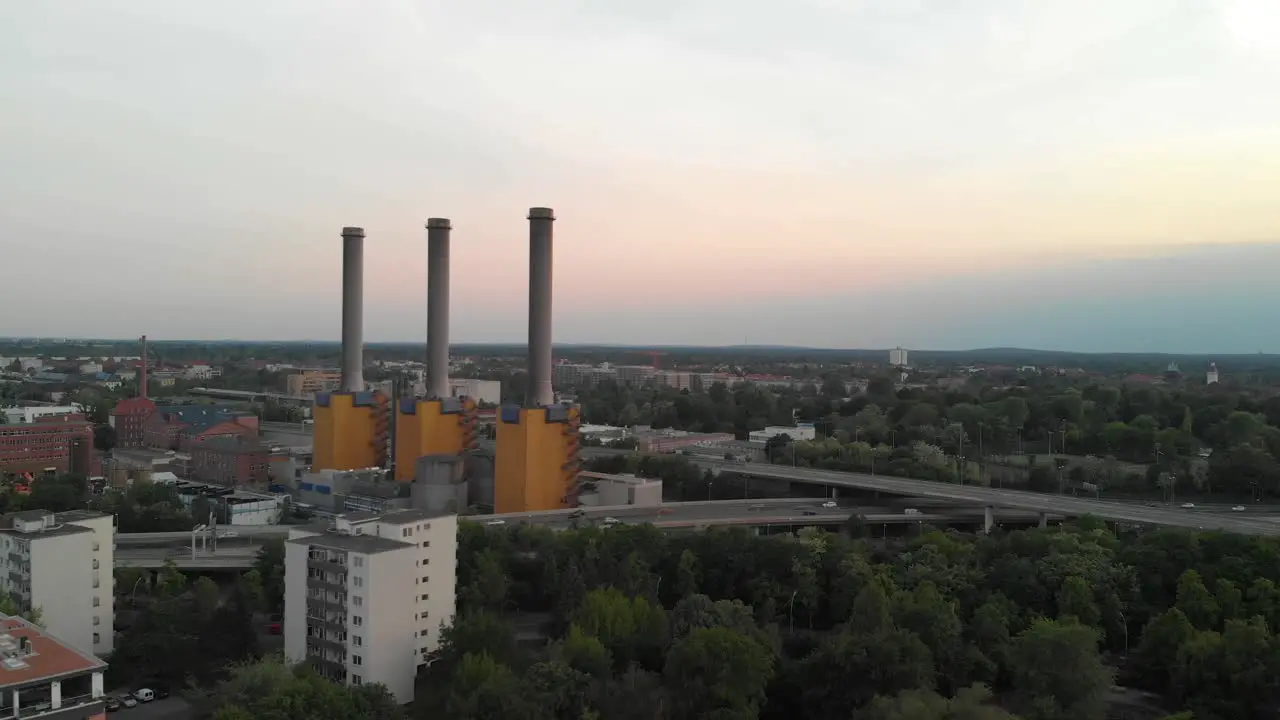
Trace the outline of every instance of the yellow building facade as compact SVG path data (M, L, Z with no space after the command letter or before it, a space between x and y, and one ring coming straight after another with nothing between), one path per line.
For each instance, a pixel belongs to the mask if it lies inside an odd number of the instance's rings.
M389 405L387 396L379 392L335 392L317 394L313 408L313 470L350 470L385 466L387 457L389 418Z
M553 405L537 408L502 407L498 414L494 476L495 514L563 509L570 506L577 480L580 412L577 406Z
M403 398L397 409L395 432L395 480L410 483L414 478L418 458L430 455L459 455L475 446L476 403L468 398L421 399Z

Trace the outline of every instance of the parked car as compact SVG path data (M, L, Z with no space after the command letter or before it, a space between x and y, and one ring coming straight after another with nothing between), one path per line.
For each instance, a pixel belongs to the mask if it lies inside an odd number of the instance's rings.
M134 698L132 694L126 693L120 696L118 701L124 708L132 708L138 706L138 701Z
M133 695L136 700L144 703L153 701L156 696L155 692L149 688L142 688L134 691Z
M116 712L120 710L122 706L122 704L120 700L114 697L109 696L105 698L105 708L107 712Z
M269 616L267 628L268 633L272 635L282 635L282 614L273 614Z
M164 684L156 684L151 688L154 690L156 699L162 699L170 697L171 692L169 687Z

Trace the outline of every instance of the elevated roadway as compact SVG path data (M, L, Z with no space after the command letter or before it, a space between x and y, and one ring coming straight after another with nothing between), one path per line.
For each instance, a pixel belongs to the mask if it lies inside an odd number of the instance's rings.
M753 463L741 463L690 458L695 464L719 470L736 472L755 477L826 486L837 490L843 488L881 492L888 494L938 499L966 505L1078 516L1089 515L1116 522L1232 532L1246 534L1280 536L1280 523L1248 513L1215 513L1129 502L1086 499L1063 495L1057 495L965 485L957 485L904 478Z

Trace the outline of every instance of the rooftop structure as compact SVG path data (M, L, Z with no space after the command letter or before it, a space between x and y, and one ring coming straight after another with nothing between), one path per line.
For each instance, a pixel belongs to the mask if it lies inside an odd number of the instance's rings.
M19 617L0 615L0 717L20 717L24 719L66 720L105 717L104 699L105 693L103 676L107 666L105 662L60 639L56 634L38 627Z

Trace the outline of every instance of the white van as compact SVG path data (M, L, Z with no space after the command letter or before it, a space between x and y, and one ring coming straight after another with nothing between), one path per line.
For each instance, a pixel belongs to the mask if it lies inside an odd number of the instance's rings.
M153 690L145 688L134 691L134 698L140 702L144 703L153 701L155 698L155 694Z
M912 516L921 514L920 510L913 508L907 508L903 511L905 515L912 515Z

